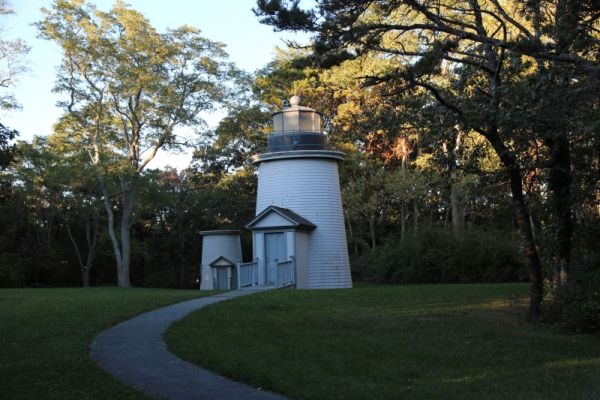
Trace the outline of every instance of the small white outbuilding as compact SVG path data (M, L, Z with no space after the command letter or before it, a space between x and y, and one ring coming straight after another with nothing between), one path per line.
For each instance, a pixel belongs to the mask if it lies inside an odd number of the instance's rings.
M238 287L236 264L242 260L242 256L240 234L240 230L215 230L199 232L203 238L201 269L201 277L200 290L229 290Z

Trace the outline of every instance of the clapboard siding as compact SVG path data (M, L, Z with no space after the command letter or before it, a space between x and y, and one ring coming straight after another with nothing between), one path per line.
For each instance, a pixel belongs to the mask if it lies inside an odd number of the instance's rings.
M308 288L308 272L307 268L308 262L308 239L309 233L297 231L295 234L295 247L296 269L296 287L302 289Z
M297 158L283 159L260 162L258 186L256 215L271 205L290 209L314 224L318 227L308 234L308 252L307 256L308 274L308 288L344 288L352 286L350 271L337 163L336 159L320 158Z
M207 233L203 234L203 239L201 265L201 280L200 290L213 290L213 279L210 264L218 258L222 256L235 263L242 259L240 235L239 232L230 232L228 233L214 233L216 234Z

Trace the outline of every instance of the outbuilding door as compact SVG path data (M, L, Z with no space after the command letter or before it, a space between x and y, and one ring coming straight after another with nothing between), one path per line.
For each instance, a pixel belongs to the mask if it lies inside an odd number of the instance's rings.
M264 237L265 243L265 253L266 275L265 280L266 284L277 284L277 263L285 260L285 248L284 233L265 233Z
M228 290L230 289L229 284L229 273L228 268L217 268L217 290Z

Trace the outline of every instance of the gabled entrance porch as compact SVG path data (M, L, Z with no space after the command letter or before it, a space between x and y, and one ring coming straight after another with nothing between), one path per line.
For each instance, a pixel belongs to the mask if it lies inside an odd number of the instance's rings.
M272 285L276 287L296 286L300 288L306 287L308 280L308 272L306 268L309 232L317 228L314 224L290 210L270 205L245 226L253 232L253 261L249 263L241 263L237 265L237 272L239 288L251 286Z

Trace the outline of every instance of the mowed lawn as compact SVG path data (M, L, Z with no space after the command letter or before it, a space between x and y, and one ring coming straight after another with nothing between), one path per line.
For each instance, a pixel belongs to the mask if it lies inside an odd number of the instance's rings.
M352 290L320 291L280 290L220 303L198 311L173 325L166 334L169 349L183 358L232 378L297 399L575 399L600 398L600 338L565 334L549 328L532 326L526 319L528 286L523 284L466 285L360 286Z
M0 289L0 399L148 399L143 394L115 380L96 365L89 357L89 344L98 333L117 323L144 312L177 302L207 294L189 290L131 289L108 288L72 289Z

